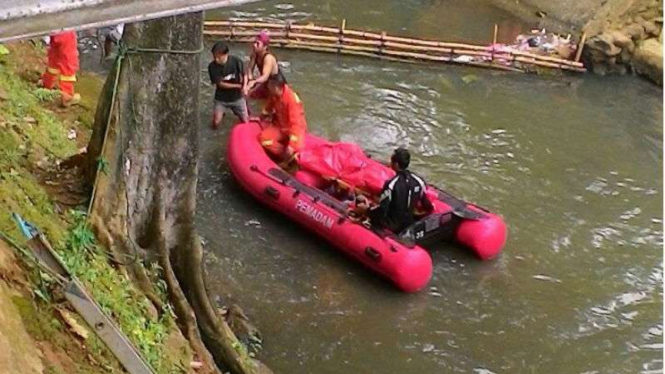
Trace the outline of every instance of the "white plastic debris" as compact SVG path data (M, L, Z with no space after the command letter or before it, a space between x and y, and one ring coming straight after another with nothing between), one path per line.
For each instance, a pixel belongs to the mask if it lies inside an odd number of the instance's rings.
M260 227L261 225L261 224L258 220L252 219L253 220L249 220L244 223L245 226L249 226Z
M473 61L473 57L466 55L459 55L461 56L457 56L452 59L454 62L463 63L467 63Z
M561 280L545 275L539 274L537 275L532 276L533 279L544 281L547 281L555 283L561 283Z

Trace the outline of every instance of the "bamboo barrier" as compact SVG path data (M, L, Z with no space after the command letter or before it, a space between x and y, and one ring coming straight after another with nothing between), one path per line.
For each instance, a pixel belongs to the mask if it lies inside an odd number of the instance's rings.
M429 61L436 62L442 62L459 63L442 57L419 54L412 54L396 51L384 51L381 55L377 49L372 50L367 48L358 47L340 50L335 46L323 43L299 41L291 41L284 39L271 39L272 44L277 45L281 48L307 50L317 52L322 52L337 53L355 56L359 56L377 58L390 61L405 62L425 62ZM497 69L506 71L523 73L526 71L514 67L498 65L492 66L486 62L469 62L463 64L474 66ZM234 39L235 42L245 43L249 43L253 42L254 38L244 38Z
M388 35L384 32L378 33L346 29L346 20L342 20L339 28L306 24L278 23L243 21L206 21L204 25L204 35L222 37L228 41L243 42L253 42L255 34L264 29L270 32L272 44L281 48L302 49L320 52L336 53L404 61L424 61L465 64L503 70L525 72L531 71L530 66L576 72L587 72L582 62L518 51L494 48L499 28L495 24L491 47L460 43L454 43L394 36Z

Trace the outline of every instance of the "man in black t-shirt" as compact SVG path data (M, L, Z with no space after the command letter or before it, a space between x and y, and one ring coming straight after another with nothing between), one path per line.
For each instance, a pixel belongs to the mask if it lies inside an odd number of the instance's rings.
M242 94L242 90L245 78L243 62L237 57L229 54L229 48L224 42L216 42L212 48L213 60L208 66L208 70L211 82L216 88L215 94L212 126L215 130L223 120L224 112L224 108L230 109L238 118L242 122L247 122L249 118L246 100Z

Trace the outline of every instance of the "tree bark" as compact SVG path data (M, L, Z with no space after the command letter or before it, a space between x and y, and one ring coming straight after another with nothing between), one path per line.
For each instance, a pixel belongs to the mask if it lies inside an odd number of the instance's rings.
M199 113L200 53L173 53L173 51L198 51L202 44L202 12L127 25L122 41L130 49L158 49L172 52L145 52L128 53L122 61L118 85L115 91L115 104L110 108L114 91L115 69L109 74L97 110L94 130L88 148L87 176L94 178L98 157L105 159L105 172L99 175L90 219L102 243L112 250L117 259L150 298L152 287L141 261L156 261L162 266L181 329L200 358L211 368L227 370L237 374L269 372L260 362L250 358L224 320L219 317L212 306L206 291L202 266L202 249L194 224L196 200ZM108 133L106 130L109 114L111 118Z

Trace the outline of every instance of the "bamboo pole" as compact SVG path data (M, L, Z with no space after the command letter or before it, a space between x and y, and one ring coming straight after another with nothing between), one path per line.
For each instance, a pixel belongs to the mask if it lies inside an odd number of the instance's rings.
M496 65L498 64L491 65L487 63L470 61L472 62L461 63L453 60L452 62L465 65L469 65L478 67L491 69L496 70L501 70L513 72L523 73L527 72L524 70L516 67L501 65Z
M452 49L448 48L433 47L421 46L414 46L400 43L390 42L386 42L384 46L400 49L405 49L421 51L427 51L445 53L452 53Z
M343 38L341 37L339 38L345 43L349 43L363 45L368 45L377 46L377 47L381 45L380 41L361 39L353 38L349 38L345 36Z
M571 66L560 64L550 62L538 61L534 61L534 60L522 57L517 57L515 60L519 62L527 63L533 65L544 67L555 68L563 70L569 70L579 72L586 72L586 68L579 68Z
M368 57L381 59L383 60L400 62L415 63L420 62L409 59L390 57L366 52L343 50L342 49L339 53L347 55L356 56ZM312 51L317 52L326 52L337 53L337 48L328 48L309 46L285 45L284 48L289 49L300 49Z
M291 38L300 39L308 39L324 41L328 41L336 43L339 41L339 37L330 36L318 35L313 35L301 33L294 33L294 32L289 34L290 39Z
M583 68L584 67L582 63L572 61L553 57L533 54L531 53L520 51L513 51L509 52L513 55L532 58L549 62L556 62L575 67Z
M313 25L293 25L294 30L295 29L302 30L315 31L333 33L338 33L340 29L330 27L326 27Z
M491 64L493 64L495 60L495 56L494 56L496 41L498 31L498 27L497 24L494 24L494 30L492 42L491 47L490 65Z
M579 43L577 49L574 60L575 62L579 62L580 58L581 58L582 53L585 43L587 35L586 32L583 32Z
M385 40L387 42L408 43L417 45L421 45L434 47L453 48L463 48L488 51L490 49L488 47L471 45L459 43L449 43L436 41L426 40L421 40L409 38L401 37L390 36L386 35L382 37L380 34L376 34L364 32L360 32L352 30L348 30L345 32L349 35L360 36L373 39Z
M432 61L447 62L451 61L450 57L446 56L437 56L419 53L406 52L387 50L383 50L382 53L387 55L396 56L406 57L410 58L427 60Z
M286 40L285 45L297 45L317 47L326 48L330 48L336 51L339 50L350 50L367 52L374 53L380 53L379 48L375 48L358 46L353 46L333 44L314 42L298 40Z
M492 44L495 45L497 43L498 29L498 25L496 24L494 24L494 31Z
M237 21L204 21L204 25L209 26L222 26L229 27L233 26L240 27L250 27L270 29L271 28L282 28L285 26L282 24L262 22L258 23L257 22Z
M253 37L257 35L257 31L252 31L236 30L232 28L230 31L223 31L210 30L204 31L204 35L221 36L227 36L238 37L249 36ZM286 37L287 32L271 32L270 34L271 38L276 37Z
M295 33L287 31L288 32L271 32L271 37L283 37L301 39L309 39L339 42L340 38L331 36L306 34L300 33ZM207 30L203 32L205 35L224 36L252 36L256 35L256 31L225 31ZM351 38L343 38L343 42L355 44L379 46L381 45L380 41L367 40Z

